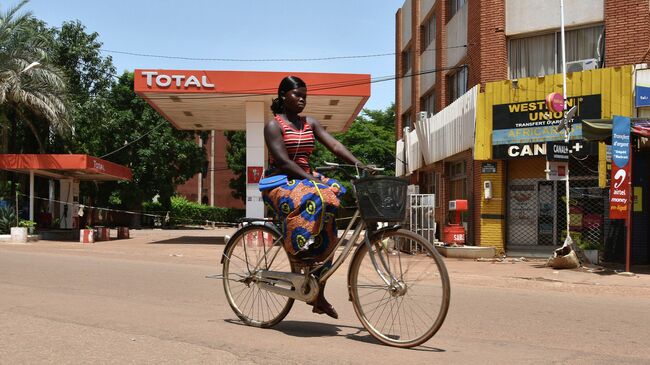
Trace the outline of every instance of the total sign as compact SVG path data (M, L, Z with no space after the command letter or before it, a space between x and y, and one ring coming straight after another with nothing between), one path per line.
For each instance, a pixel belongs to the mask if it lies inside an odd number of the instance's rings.
M154 85L158 88L166 88L189 89L214 89L215 85L209 81L207 75L179 74L172 74L160 73L157 71L142 71L141 74L146 80L147 87L152 88Z

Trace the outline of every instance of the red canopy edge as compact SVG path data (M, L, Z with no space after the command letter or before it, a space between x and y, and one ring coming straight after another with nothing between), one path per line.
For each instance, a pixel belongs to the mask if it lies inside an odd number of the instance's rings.
M82 180L132 180L132 173L130 169L121 165L95 157L83 154L0 154L0 169L19 171L34 171L35 174L41 174L46 176L50 176L54 173Z

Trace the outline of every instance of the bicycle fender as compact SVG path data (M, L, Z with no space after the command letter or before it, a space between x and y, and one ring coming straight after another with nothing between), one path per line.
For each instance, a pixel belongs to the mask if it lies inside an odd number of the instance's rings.
M246 224L241 228L236 231L225 246L223 252L227 251L228 248L236 242L239 235L241 235L242 230L252 225L255 226L263 226L270 229L275 232L278 236L282 237L282 233L277 226L270 222L264 221L253 221L255 222L250 222ZM222 253L220 262L223 264L225 256Z
M352 263L356 258L358 253L361 248L365 243L365 238L363 243L358 245L352 257L352 261L348 267L348 291L350 296L349 298L351 301L351 292L350 294L351 287L351 283L350 283ZM382 228L372 233L371 237L369 238L372 242L372 237L378 234L382 234L388 231L396 231L403 228L401 224L397 224L392 226Z

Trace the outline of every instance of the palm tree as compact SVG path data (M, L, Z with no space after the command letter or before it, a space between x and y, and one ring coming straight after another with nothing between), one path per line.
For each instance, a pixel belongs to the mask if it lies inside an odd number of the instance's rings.
M39 116L49 123L47 130L48 134L51 129L63 135L70 130L65 103L65 84L63 78L55 68L49 64L46 50L46 38L35 30L32 12L17 13L29 0L22 0L19 4L0 14L0 122L3 126L5 142L3 148L7 149L8 129L7 111L19 116L35 136L41 153L45 151L42 137L42 133L34 122L34 115Z

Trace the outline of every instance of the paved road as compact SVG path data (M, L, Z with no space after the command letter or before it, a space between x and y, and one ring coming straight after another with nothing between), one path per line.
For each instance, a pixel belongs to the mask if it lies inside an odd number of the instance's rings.
M348 364L493 364L635 364L650 363L647 346L650 335L650 275L627 277L575 271L558 272L530 262L493 263L453 260L448 262L452 277L452 305L446 322L438 334L423 346L409 351L378 345L361 327L344 292L344 275L335 274L329 285L328 296L340 314L339 321L313 314L308 306L297 302L286 320L273 329L265 330L243 326L236 321L224 297L220 281L204 277L221 271L216 263L223 247L218 240L195 233L164 233L139 239L106 242L88 246L71 243L0 244L0 363L151 363L282 364L323 363Z

